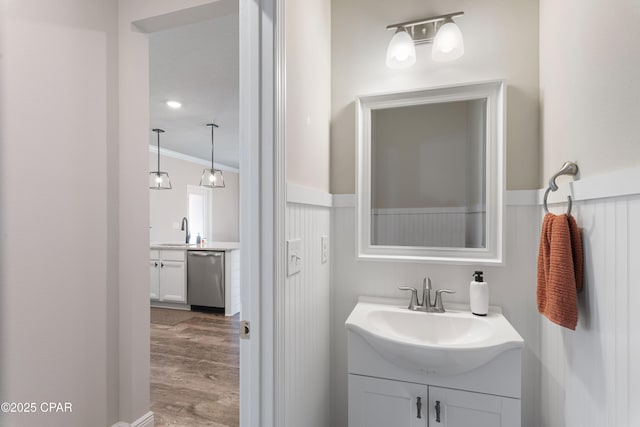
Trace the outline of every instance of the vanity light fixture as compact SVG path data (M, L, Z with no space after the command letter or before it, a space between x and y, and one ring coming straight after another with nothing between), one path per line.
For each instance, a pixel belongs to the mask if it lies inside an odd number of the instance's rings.
M168 173L160 170L160 133L164 133L165 131L161 129L156 128L151 130L157 133L157 171L149 171L149 188L155 190L165 190L172 189L172 187Z
M166 104L167 106L173 109L178 109L182 107L182 103L178 101L172 100L170 100L166 102Z
M210 123L205 126L211 127L211 169L204 169L200 182L200 186L204 187L213 188L224 188L225 186L224 178L221 170L214 167L214 129L220 127L216 124Z
M443 62L455 60L464 54L464 41L460 30L453 20L453 18L464 15L463 11L437 16L386 26L388 30L397 30L389 44L387 51L386 63L388 67L394 69L407 68L414 64L416 60L415 45L433 43L432 54L432 60L439 62Z

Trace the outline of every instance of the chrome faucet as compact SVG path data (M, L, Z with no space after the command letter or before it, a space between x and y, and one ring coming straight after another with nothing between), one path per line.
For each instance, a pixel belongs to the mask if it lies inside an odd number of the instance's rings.
M404 286L399 287L400 290L404 290L411 291L411 300L408 309L414 311L420 311L438 313L446 312L443 306L442 297L442 293L455 293L455 291L448 289L440 289L435 291L435 300L431 303L431 295L432 287L430 278L425 277L423 281L423 290L422 299L418 300L418 292L416 288Z
M188 219L185 217L182 218L181 227L181 231L186 231L185 236L185 243L188 244L189 244L190 238L191 236L189 230ZM186 230L185 228L186 225Z

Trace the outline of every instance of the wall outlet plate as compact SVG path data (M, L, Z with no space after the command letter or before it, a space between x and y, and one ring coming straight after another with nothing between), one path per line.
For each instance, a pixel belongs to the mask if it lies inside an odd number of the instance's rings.
M321 235L321 263L326 263L328 262L329 254L329 236L325 235Z
M301 271L302 265L302 254L301 239L291 239L287 241L287 275L290 276L295 274Z

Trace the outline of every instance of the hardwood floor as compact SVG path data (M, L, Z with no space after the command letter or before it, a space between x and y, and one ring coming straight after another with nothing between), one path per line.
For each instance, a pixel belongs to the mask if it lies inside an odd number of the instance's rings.
M192 312L178 312L169 309L151 308L151 410L155 413L155 427L239 427L239 339L238 335L239 323L238 316L226 317L224 315Z

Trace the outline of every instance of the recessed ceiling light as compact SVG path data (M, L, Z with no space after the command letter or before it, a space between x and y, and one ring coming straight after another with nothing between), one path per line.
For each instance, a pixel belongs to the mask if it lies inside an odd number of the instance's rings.
M182 107L182 105L180 102L172 100L166 102L166 105L170 107L170 108L177 109Z

